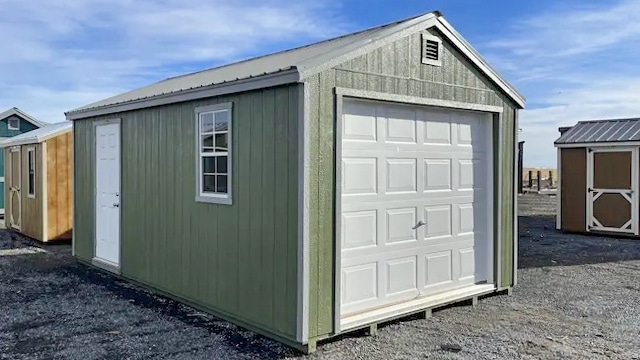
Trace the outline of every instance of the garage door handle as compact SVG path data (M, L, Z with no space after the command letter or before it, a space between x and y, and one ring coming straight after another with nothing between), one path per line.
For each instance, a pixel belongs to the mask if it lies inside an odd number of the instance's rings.
M413 228L413 230L415 230L422 226L423 226L427 225L422 221L419 221Z

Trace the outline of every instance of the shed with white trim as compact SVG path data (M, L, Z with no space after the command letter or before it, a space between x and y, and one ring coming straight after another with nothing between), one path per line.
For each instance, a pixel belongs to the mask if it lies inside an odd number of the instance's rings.
M585 121L578 122L574 127L560 127L561 136L555 142L558 154L558 195L557 228L567 232L621 235L636 237L640 236L640 198L638 192L640 187L639 158L640 140L640 119L620 119Z
M67 118L74 121L75 168L90 170L75 175L74 255L79 259L303 350L312 351L317 341L403 315L511 288L516 284L516 186L517 116L525 99L501 77L437 11L311 45L166 80L67 112Z
M69 240L72 235L72 140L72 122L65 122L48 125L5 140L0 142L5 158L4 169L7 181L4 191L7 201L5 217L6 227L40 241Z

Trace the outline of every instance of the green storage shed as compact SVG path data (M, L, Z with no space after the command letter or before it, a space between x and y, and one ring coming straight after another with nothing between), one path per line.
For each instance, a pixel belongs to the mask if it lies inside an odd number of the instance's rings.
M517 117L525 99L492 69L438 11L302 47L170 79L67 112L67 119L74 121L74 255L79 259L302 350L314 351L317 341L411 313L426 312L441 305L512 289L516 282L516 185Z

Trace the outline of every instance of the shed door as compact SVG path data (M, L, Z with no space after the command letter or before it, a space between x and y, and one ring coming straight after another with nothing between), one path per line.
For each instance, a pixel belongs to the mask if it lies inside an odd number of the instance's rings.
M9 212L9 227L17 230L21 230L21 176L22 166L21 149L19 146L11 148L10 153L10 170L8 187L9 185L9 193L8 206L10 207Z
M117 267L120 265L120 169L120 123L115 123L97 125L95 129L96 135L96 227L96 243L95 256L98 260Z
M338 180L341 187L340 219L341 267L340 277L341 317L393 304L493 281L492 207L490 202L492 191L491 115L477 112L467 112L383 103L345 100L343 105L341 161Z
M638 159L637 148L609 148L607 149L589 149L588 154L587 184L588 188L588 204L587 223L588 231L601 231L634 234L638 235L638 196L637 192L638 170Z

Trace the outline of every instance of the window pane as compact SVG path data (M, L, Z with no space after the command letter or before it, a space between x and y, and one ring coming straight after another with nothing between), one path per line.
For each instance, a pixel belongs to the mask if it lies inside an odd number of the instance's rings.
M226 194L228 190L227 185L228 177L225 175L218 175L217 178L217 192L220 193L224 193Z
M215 137L216 146L215 150L220 152L224 152L228 151L228 142L227 140L228 134L224 133L226 134L216 134Z
M219 174L226 174L228 173L227 166L227 160L228 160L227 156L219 156L221 157L217 157L217 167L216 172Z
M205 113L200 115L201 129L201 133L213 132L213 113Z
M31 195L35 194L35 176L32 172L32 174L29 174L29 177L28 182L29 180L28 187L28 191Z
M202 152L213 152L214 150L214 135L206 135L202 136Z
M216 132L223 132L228 130L229 111L223 111L219 112L215 112L215 126Z
M211 175L204 175L203 178L203 192L211 192L209 193L215 192L215 176Z
M203 172L204 173L215 173L216 163L216 158L214 157L204 157L202 158L203 166L202 164Z

